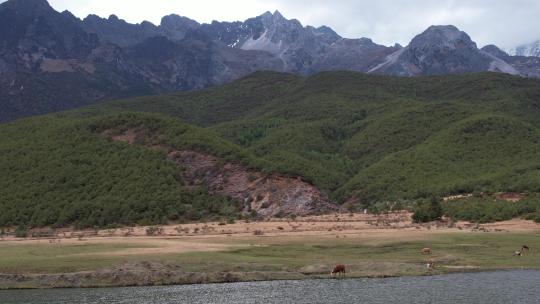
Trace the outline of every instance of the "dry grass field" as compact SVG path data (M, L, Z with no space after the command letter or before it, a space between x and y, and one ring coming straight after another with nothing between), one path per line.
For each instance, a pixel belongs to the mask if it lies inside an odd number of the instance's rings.
M391 215L379 216L359 214L345 214L289 219L277 219L261 222L207 223L172 225L160 227L140 227L93 231L57 231L55 237L23 239L5 236L0 242L0 288L23 287L65 287L70 285L54 276L73 275L74 286L102 286L139 284L135 277L151 273L152 277L143 284L164 284L276 279L326 278L334 264L346 264L348 277L369 277L434 274L461 271L540 267L540 224L522 219L483 225L464 223L435 223L420 225L412 224L407 213L396 213ZM520 250L523 244L532 248L522 256L513 256L514 250ZM428 246L434 252L430 255L422 255L419 250ZM430 260L435 261L435 269L428 269L425 264ZM104 280L98 279L104 273L117 279ZM121 279L124 273L130 273L133 281ZM91 283L85 283L84 276L89 276ZM14 277L23 282L16 283Z

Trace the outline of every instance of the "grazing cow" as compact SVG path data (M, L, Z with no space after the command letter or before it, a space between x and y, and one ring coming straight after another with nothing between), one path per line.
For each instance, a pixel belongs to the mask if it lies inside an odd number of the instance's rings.
M522 251L526 250L528 251L531 249L526 245L522 245Z
M513 256L522 256L523 255L521 251L514 251Z
M334 267L331 273L331 276L337 275L341 275L345 276L346 271L345 270L345 265L339 264Z
M421 249L420 253L421 251L421 254L425 255L433 253L432 252L431 248L426 248L428 247Z
M435 267L435 261L433 259L429 259L426 266L427 266L428 269L434 269Z

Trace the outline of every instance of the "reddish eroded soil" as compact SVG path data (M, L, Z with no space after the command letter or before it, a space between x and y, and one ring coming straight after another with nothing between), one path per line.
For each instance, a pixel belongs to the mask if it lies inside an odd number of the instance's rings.
M211 193L229 197L244 204L244 212L257 211L258 215L265 217L271 217L279 215L292 215L301 216L340 211L340 207L335 203L329 200L328 196L312 185L304 181L299 177L294 178L281 176L276 174L268 175L256 170L251 170L241 165L229 162L225 163L219 158L212 155L189 150L175 150L168 148L168 158L183 169L182 176L187 186L205 185ZM120 141L135 144L137 136L137 132L133 130L128 130L121 134L110 137L115 141Z
M509 192L505 192L498 195L496 195L496 199L501 200L503 200L511 202L517 202L525 198L526 196L525 194Z
M222 164L219 158L213 156L192 151L175 151L169 154L169 158L185 169L183 173L184 180L190 185L206 185L211 193L227 196L244 203L245 207L244 211L256 210L260 216L270 217L280 214L294 214L300 216L324 213L338 210L337 206L329 201L328 197L315 187L303 181L299 178L293 178L274 175L266 175L260 172L247 169L243 166L231 163Z
M113 141L117 141L126 142L130 144L134 144L137 136L137 133L133 130L128 130L120 134L114 135L110 135L108 131L104 132L105 135L110 136Z

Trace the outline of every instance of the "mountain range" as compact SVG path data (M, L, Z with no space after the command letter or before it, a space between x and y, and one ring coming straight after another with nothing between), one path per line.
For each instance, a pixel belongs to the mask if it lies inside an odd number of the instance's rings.
M216 22L201 24L188 18L176 15L164 16L158 26L148 22L130 24L113 15L106 19L91 14L82 21L67 11L57 12L44 0L10 0L0 4L0 121L8 121L22 117L73 108L105 100L132 96L191 90L227 83L256 71L267 70L305 75L334 70L347 70L365 73L404 76L437 75L489 71L531 77L540 77L540 57L512 56L492 45L479 49L468 35L453 26L432 26L418 35L405 47L378 45L368 38L350 39L344 38L328 27L303 26L299 21L286 19L277 11L273 13L268 12L241 22Z

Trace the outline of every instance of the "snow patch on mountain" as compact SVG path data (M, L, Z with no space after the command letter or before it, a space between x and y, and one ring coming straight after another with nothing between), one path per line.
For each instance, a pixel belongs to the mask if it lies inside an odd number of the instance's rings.
M515 56L525 56L529 57L531 56L536 57L540 57L540 40L537 41L529 44L524 44L512 49L508 50L508 54Z
M390 65L396 63L401 55L405 50L405 48L403 48L399 50L393 53L392 53L386 57L385 61L379 64L368 71L368 73L372 73L382 68Z
M481 53L486 56L492 59L493 60L490 64L488 70L492 72L500 72L509 74L514 75L519 75L519 73L516 69L506 62L499 58L485 51L481 50L480 51Z
M281 53L282 49L282 40L280 40L278 44L272 41L268 34L268 30L264 30L266 31L257 39L253 39L253 36L246 40L241 47L241 49L246 50L256 50L265 51L271 53L275 55Z

